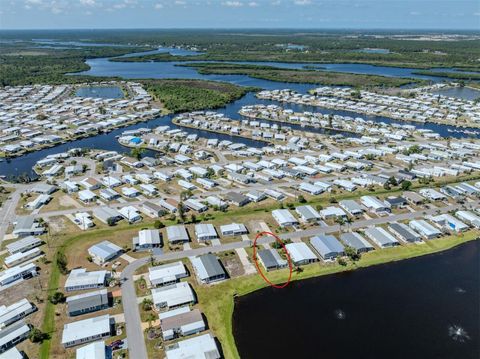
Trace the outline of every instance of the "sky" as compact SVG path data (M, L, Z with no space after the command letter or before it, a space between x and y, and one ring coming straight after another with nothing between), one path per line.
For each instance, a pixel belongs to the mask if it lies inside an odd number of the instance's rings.
M480 30L480 0L0 0L0 29L61 29L124 28L293 28L346 29L449 29Z

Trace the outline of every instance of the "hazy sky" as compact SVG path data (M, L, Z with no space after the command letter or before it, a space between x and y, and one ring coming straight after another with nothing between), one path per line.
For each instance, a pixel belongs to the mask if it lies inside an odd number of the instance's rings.
M465 29L480 30L480 0L232 0L228 1L220 0L0 0L0 29L40 29L73 28L213 28L359 28L433 29Z

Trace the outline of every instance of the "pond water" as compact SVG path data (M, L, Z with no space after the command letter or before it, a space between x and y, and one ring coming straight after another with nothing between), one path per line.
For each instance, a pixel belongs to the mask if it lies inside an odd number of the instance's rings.
M435 91L433 93L439 94L444 96L460 98L460 99L471 100L479 99L480 97L480 90L476 90L471 88L465 87L457 87L453 88Z
M432 359L479 359L480 352L480 241L476 240L442 253L409 260L366 268L351 272L321 277L292 283L284 289L264 289L236 299L233 319L234 336L241 357L252 359L274 358L397 359L413 358Z
M101 98L110 99L108 98L116 99L125 97L122 91L118 86L89 86L87 87L83 87L79 88L76 92L76 96L81 97Z

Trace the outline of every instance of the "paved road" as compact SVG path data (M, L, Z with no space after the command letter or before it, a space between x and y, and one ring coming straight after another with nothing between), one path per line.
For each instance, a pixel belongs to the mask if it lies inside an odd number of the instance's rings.
M0 209L0 243L4 239L7 229L10 223L14 221L16 217L15 212L16 207L20 199L23 188L21 187L17 187L14 192L10 194L8 199L5 201Z

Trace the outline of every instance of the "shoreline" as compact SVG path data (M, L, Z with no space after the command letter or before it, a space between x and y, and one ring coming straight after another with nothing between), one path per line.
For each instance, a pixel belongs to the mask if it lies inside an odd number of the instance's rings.
M233 330L233 316L236 298L247 295L269 286L258 275L251 275L246 277L240 277L209 287L195 287L201 303L208 303L202 309L209 320L209 325L222 345L223 354L226 359L239 359L240 355L236 346ZM479 240L480 231L472 230L460 236L452 235L444 238L432 240L418 245L414 244L404 245L395 248L378 250L363 255L361 260L353 264L349 262L347 266L343 267L336 263L328 264L311 264L303 267L303 272L293 272L292 282L307 279L343 272L420 257L442 252L473 240ZM281 270L268 273L273 283L281 283L285 281L289 271Z

